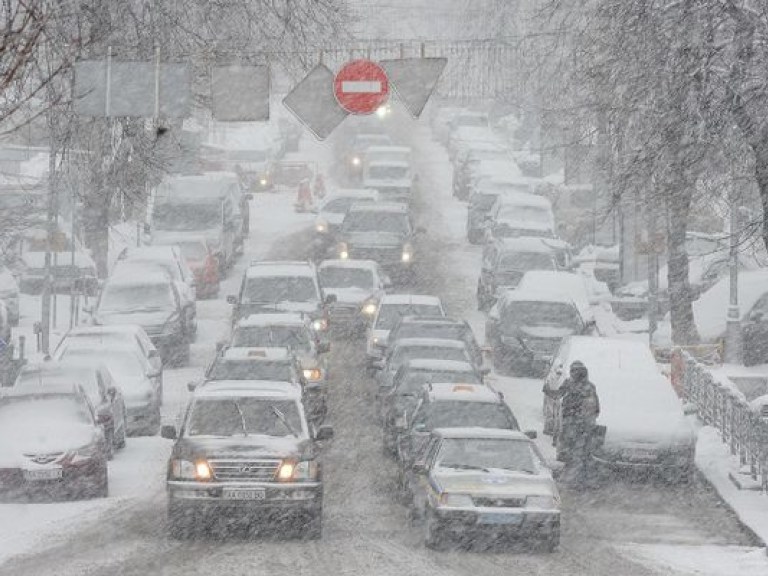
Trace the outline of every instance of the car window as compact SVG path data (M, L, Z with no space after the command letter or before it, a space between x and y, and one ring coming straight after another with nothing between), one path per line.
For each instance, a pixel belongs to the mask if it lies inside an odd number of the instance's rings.
M307 352L311 350L311 337L305 326L240 326L235 331L232 341L232 347L261 348L278 347Z
M98 309L100 313L119 312L141 312L164 311L177 308L177 303L175 295L170 283L166 284L108 284L100 297Z
M208 371L207 378L211 380L263 380L293 382L293 370L289 361L258 361L223 359L218 358Z
M434 305L421 304L417 305L409 304L383 304L380 307L376 322L375 329L391 330L402 316L444 316L442 309L438 306Z
M443 441L436 459L436 466L446 468L457 468L497 469L534 473L538 470L538 458L528 441L520 440L489 438L448 438Z
M200 436L229 437L235 436L262 435L278 437L292 437L294 432L301 437L303 432L300 413L296 401L291 401L250 397L226 398L214 398L198 399L194 404L187 426L187 435L191 437Z
M446 427L478 427L516 430L520 428L508 407L502 403L462 401L455 400L453 401L437 401L430 404L428 411L427 425L429 430Z
M312 302L319 301L320 297L314 279L307 276L265 276L248 278L245 287L243 302L266 303L293 302Z

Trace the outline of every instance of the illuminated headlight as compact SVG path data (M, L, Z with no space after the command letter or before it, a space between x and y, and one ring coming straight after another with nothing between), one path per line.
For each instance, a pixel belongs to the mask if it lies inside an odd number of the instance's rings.
M309 369L303 369L302 372L305 379L310 382L316 382L322 380L322 370L319 368L311 368Z
M313 330L317 332L321 332L327 330L329 326L329 321L325 318L319 318L312 321L312 326Z
M353 157L351 161L354 166L358 166L361 164L361 160L359 157L355 156L356 157Z
M374 301L370 301L365 303L361 309L362 313L368 316L372 316L376 313L377 307L377 303Z
M265 178L261 178L259 182L261 186L265 186L268 184L268 180Z
M340 243L338 247L338 252L340 260L341 259L348 259L349 257L348 247L346 243Z
M322 221L318 221L316 224L316 231L320 233L322 233L326 232L328 228L326 223Z
M410 262L412 259L412 253L413 253L411 245L407 244L403 247L402 255L401 258L402 262Z
M278 470L277 479L282 482L299 481L309 481L316 480L318 475L318 469L316 461L301 461L297 462L291 461L284 461Z
M384 118L389 115L390 110L388 106L387 105L383 105L376 109L376 115L380 118Z
M528 496L526 500L526 505L528 508L545 509L551 510L557 507L556 500L552 496L542 495L537 496Z
M464 494L444 493L440 496L439 505L447 507L472 507L473 503L472 498L468 495Z
M205 460L201 460L194 462L187 460L177 459L172 461L171 466L171 473L174 478L188 480L210 480L213 476L212 471L209 465Z

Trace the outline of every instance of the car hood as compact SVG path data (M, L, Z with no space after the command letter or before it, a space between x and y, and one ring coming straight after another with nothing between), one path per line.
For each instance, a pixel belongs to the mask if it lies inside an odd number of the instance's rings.
M289 312L313 314L317 313L321 308L319 302L294 302L287 301L283 302L270 303L262 302L247 302L242 305L242 309L248 313L271 312L277 311L282 312Z
M318 216L318 221L323 221L329 224L336 226L340 226L344 219L345 215L344 213L322 212Z
M488 472L480 471L454 470L441 469L433 475L442 492L450 492L463 493L473 495L510 495L527 496L540 495L551 496L556 493L553 478L547 473L531 474L519 473L498 469L492 469Z
M351 245L356 246L385 247L400 247L406 240L404 236L398 234L382 232L358 232L345 234L343 240Z
M133 324L145 327L158 327L163 326L174 313L174 311L168 310L145 312L134 312L130 311L122 312L97 312L96 318L98 324L107 325Z
M24 455L38 455L63 453L92 444L97 440L97 434L93 426L74 423L66 426L47 427L42 423L33 434L10 434L0 440L0 468L7 467L16 467L29 464L30 460Z
M567 336L574 334L574 330L568 327L554 326L521 326L519 329L519 333L521 337L545 338L550 339L561 339Z
M353 287L349 288L324 288L325 295L334 295L339 303L354 304L361 304L376 294L371 290Z
M153 386L147 379L141 378L132 378L134 379L120 378L118 373L116 376L116 383L120 388L125 404L127 408L140 407L146 406L151 400L154 390Z
M229 458L236 459L259 458L298 458L308 456L311 452L311 442L308 438L276 437L258 435L251 436L219 437L204 436L189 438L184 438L178 442L175 451L180 457L194 457L212 459L224 459Z

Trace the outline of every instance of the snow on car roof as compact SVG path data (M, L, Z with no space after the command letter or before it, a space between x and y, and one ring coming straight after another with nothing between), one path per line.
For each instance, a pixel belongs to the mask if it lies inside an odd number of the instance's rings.
M437 324L442 325L464 325L465 321L461 319L457 318L434 315L406 315L401 318L400 325L407 324L426 324L433 325Z
M438 435L444 438L473 438L481 439L483 438L496 439L522 440L528 442L532 442L523 432L504 429L497 429L473 427L465 428L442 428L433 430L433 434Z
M406 161L400 160L382 160L369 161L368 165L369 167L386 166L391 166L403 168L410 168L410 163Z
M349 212L387 212L408 213L408 208L406 204L390 202L388 203L368 203L354 204L349 208Z
M107 284L114 285L129 285L144 286L154 284L160 284L167 285L171 283L169 275L156 267L149 266L143 267L147 270L138 276L135 271L141 267L141 263L135 263L137 265L126 268L122 271L118 268L107 280Z
M693 308L695 323L701 337L707 340L712 340L721 336L725 331L726 321L729 299L729 277L727 276L719 281L703 294L693 304ZM768 292L768 269L745 271L738 273L738 293L741 316L743 320L758 300Z
M498 202L502 209L508 206L532 206L546 208L551 210L552 206L551 202L548 198L533 193L521 192L510 192L499 196Z
M449 372L476 373L477 371L474 366L468 362L451 360L419 359L414 359L407 361L404 365L407 369L433 371L436 372Z
M543 238L535 237L522 236L511 238L503 238L496 241L499 248L504 252L533 252L552 253L553 247L545 242Z
M292 356L287 348L269 347L236 347L223 350L222 358L226 360L247 360L256 362L261 361L291 360Z
M474 169L475 173L485 175L500 175L507 178L511 177L515 178L522 177L522 172L516 163L511 159L506 160L480 159Z
M410 347L433 347L446 348L463 349L467 347L464 341L459 340L432 338L405 338L399 339L394 343L395 348Z
M302 276L314 278L315 274L314 266L307 262L279 262L281 261L269 262L266 261L262 262L251 262L246 271L246 278L283 276L290 277Z
M195 388L194 398L225 397L262 397L295 399L300 400L302 393L300 386L289 382L258 380L219 380L208 382Z
M441 301L439 297L430 295L398 294L387 294L382 299L379 306L404 304L417 305L422 305L441 306Z
M373 271L377 269L377 263L372 260L362 260L350 259L346 260L335 259L331 260L324 260L319 266L320 270L328 268L360 269L364 269Z
M307 319L300 314L294 313L267 313L263 314L252 314L240 319L237 323L236 327L260 327L274 325L288 326L307 325Z
M533 290L512 289L505 292L502 297L505 302L540 302L563 303L574 305L573 298L566 294L552 290L541 290L539 289Z
M589 297L584 277L571 272L547 270L534 270L525 272L516 289L531 293L544 292L561 293L570 299L579 309L580 314L584 317L590 312Z
M444 401L460 401L473 402L498 403L502 401L497 392L486 386L470 383L432 383L426 387L428 396L431 400Z

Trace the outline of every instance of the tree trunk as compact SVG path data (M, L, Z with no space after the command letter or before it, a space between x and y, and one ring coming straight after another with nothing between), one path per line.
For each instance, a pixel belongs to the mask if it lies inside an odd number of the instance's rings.
M761 233L764 245L768 251L768 132L764 131L765 132L757 142L753 141L752 145L755 161L755 175L762 206L762 226Z
M84 207L83 222L86 246L90 249L93 258L95 262L99 278L106 278L108 274L109 221L109 195L104 189L104 179L102 175L98 175L95 180L95 184L84 200Z

